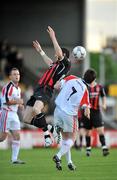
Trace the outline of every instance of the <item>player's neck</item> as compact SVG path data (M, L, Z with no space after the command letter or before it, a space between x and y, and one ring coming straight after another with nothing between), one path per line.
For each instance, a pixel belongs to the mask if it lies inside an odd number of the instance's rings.
M20 83L12 81L13 84L17 87L18 87L18 84Z
M97 84L96 81L94 81L89 85L92 87L93 87Z

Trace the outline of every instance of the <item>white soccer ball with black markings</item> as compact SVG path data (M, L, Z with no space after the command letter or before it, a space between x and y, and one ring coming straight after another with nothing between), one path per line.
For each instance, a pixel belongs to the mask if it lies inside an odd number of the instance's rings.
M84 60L86 56L86 49L82 46L76 46L75 48L74 46L72 53L75 60Z

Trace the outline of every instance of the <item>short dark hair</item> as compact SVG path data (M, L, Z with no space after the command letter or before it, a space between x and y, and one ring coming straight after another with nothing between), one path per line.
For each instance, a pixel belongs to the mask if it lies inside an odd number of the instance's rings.
M96 71L93 69L88 69L84 74L83 80L84 78L85 82L89 84L93 82L96 78Z
M11 68L9 71L9 75L11 75L11 72L14 71L19 71L19 69L15 67Z
M68 49L64 48L61 48L63 53L63 55L64 53L66 57L69 58L69 54L70 54Z

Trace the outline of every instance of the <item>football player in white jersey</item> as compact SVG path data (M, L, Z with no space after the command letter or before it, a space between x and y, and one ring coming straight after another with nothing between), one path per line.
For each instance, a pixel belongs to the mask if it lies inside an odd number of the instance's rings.
M19 86L18 85L20 78L20 73L18 69L16 68L12 68L9 75L10 81L2 88L1 99L1 104L0 123L0 142L4 141L7 137L9 130L12 136L12 153L11 162L14 164L23 164L26 162L19 160L18 161L18 157L20 148L20 121L17 113L19 106L22 110L23 108L23 99L21 99L21 90Z
M62 137L62 141L61 146L57 154L55 156L54 154L53 161L55 162L57 170L62 170L61 161L61 157L64 155L66 155L67 163L69 170L75 170L76 168L71 159L71 152L70 150L74 143L75 139L76 132L78 128L78 122L77 117L78 107L79 109L82 105L84 107L84 111L85 115L89 118L90 117L89 100L89 96L87 88L82 79L72 75L71 75L58 82L55 86L56 90L57 89L61 86L61 89L56 99L55 100L56 107L54 113L54 123L55 127L59 127L61 129Z

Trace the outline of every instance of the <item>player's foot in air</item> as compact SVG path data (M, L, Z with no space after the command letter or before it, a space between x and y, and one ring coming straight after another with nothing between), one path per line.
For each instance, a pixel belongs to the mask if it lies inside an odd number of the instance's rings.
M45 147L50 147L52 144L53 143L51 137L49 136L47 137L45 137Z
M61 161L56 154L54 157L53 155L53 161L55 162L56 166L57 169L61 171L62 170Z
M62 135L60 131L60 129L57 125L55 128L54 126L53 136L57 144L61 144L62 139Z
M76 166L72 163L69 163L68 166L69 170L73 171L76 170Z
M56 143L59 144L61 144L62 139L62 135L60 131L60 128L57 126L53 127L55 126L48 125L48 128L49 130L52 134L54 138Z

